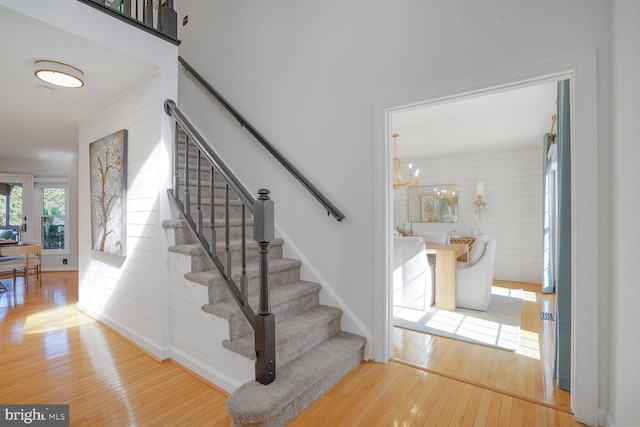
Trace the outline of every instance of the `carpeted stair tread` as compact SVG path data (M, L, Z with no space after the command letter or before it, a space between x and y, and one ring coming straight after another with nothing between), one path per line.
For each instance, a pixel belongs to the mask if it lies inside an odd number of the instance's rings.
M266 386L254 381L244 384L231 394L226 403L227 411L234 421L234 425L277 426L284 426L293 419L351 370L359 364L366 341L363 337L346 332L340 332L287 364L278 368L275 381Z
M187 273L183 276L188 280L202 285L207 286L220 280L220 276L217 270L207 270L194 273ZM300 260L284 258L277 259L269 260L269 272L271 273L296 268L298 268L302 265ZM259 272L259 266L256 262L247 266L247 276L257 276Z
M276 359L278 366L282 366L322 342L339 332L342 310L334 307L319 305L300 314L281 321L276 317ZM222 345L228 349L252 360L256 359L254 333L252 332L234 341L224 340Z
M163 220L163 227L169 229L189 229L189 227L186 222L186 221L182 219L176 220ZM238 227L242 227L242 220L238 218L239 219L229 218L229 224L230 228ZM214 223L214 227L219 228L223 228L225 225L225 219L215 219ZM245 218L245 226L249 229L253 224L253 218ZM211 226L211 220L206 218L203 221L203 227L207 228ZM247 235L250 239L253 236L249 234Z

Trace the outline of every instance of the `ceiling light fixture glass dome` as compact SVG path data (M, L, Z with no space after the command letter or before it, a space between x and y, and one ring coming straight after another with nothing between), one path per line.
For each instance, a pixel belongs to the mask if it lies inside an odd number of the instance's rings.
M83 87L84 83L82 79L84 77L84 73L79 69L64 63L48 60L39 60L35 62L36 67L35 76L41 80L47 83L63 87L76 88Z

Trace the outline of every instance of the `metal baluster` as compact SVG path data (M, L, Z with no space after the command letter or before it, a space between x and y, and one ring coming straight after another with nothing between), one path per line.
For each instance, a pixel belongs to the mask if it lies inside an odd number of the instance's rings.
M167 0L166 9L163 14L164 18L164 22L162 28L164 33L169 36L173 38L177 38L177 13L174 8L174 0Z
M148 27L153 27L153 1L151 0L147 0L145 7L144 14L144 24L150 26Z
M174 177L173 182L174 192L174 196L179 199L180 182L179 173L179 156L178 152L179 142L179 129L177 123L175 127L174 148Z
M184 181L185 185L185 199L184 203L185 211L187 217L191 218L190 211L190 193L189 186L190 188L189 175L189 137L190 136L186 135L185 142L185 154L184 152L185 160L185 177Z
M229 214L229 184L225 182L225 245L226 255L227 273L227 277L231 277L231 262L230 239Z
M196 182L197 204L197 229L198 235L202 235L202 229L203 225L202 216L202 206L201 183L201 152L199 149L197 152L197 158L196 171L197 177Z
M211 254L216 256L217 239L215 227L215 211L214 213L215 205L214 201L215 199L215 180L214 176L215 170L212 164L210 170L210 199L211 211L210 215L211 227L211 248L212 246Z
M241 291L242 299L245 305L249 304L248 299L248 278L246 272L246 240L245 219L246 213L244 204L242 204L241 228L242 260L241 286Z
M131 17L131 0L123 0L122 4L122 12L125 16L130 17Z
M158 5L157 21L157 25L156 29L161 32L163 32L163 19L162 0L159 0Z

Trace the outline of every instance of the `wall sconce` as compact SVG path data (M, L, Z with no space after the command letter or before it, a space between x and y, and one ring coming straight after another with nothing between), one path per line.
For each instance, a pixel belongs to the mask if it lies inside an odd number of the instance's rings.
M394 140L394 156L393 160L394 164L394 181L393 188L397 189L404 186L408 187L419 186L419 169L416 169L415 174L413 172L412 168L412 164L409 164L409 178L407 182L402 183L402 177L401 160L397 157L396 150L396 145L397 143L396 138L400 135L397 133L393 133L392 136ZM416 181L413 184L413 179L414 175Z
M477 199L473 202L476 207L477 213L478 211L479 220L481 220L482 209L486 206L486 203L482 198L484 194L484 183L482 182L477 182L476 185L476 193Z

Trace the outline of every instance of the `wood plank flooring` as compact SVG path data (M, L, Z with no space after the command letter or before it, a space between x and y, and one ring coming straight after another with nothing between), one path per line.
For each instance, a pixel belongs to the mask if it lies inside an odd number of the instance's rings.
M569 392L557 388L553 375L553 366L555 329L555 322L541 319L540 312L555 312L555 294L543 294L539 292L540 285L495 280L493 286L509 289L524 289L524 297L519 351L515 352L506 351L493 348L425 334L394 327L394 358L401 361L453 378L542 404L571 413Z
M0 404L69 404L71 426L229 426L230 420L225 409L227 394L171 362L160 363L119 335L76 310L77 294L77 272L44 272L42 288L34 280L30 280L29 293L25 293L23 279L18 279L16 293L10 280L2 280L10 290L0 295ZM396 362L385 364L366 362L347 376L298 417L291 426L324 426L475 425L480 426L579 425L570 414L464 381L459 381Z

